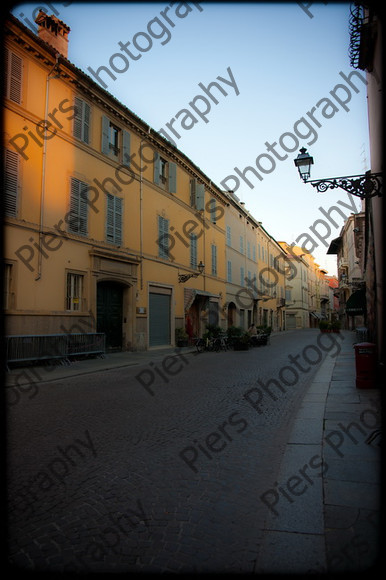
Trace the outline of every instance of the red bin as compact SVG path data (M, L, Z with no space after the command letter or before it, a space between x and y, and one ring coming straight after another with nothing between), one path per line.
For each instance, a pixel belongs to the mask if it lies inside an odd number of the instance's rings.
M376 370L376 346L374 343L366 342L363 342L354 344L356 369L356 388L375 388Z

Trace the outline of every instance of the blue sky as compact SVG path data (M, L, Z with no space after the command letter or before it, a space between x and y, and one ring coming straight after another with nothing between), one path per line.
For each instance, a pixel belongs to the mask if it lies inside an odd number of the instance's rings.
M273 144L285 133L294 133L294 123L304 117L313 128L308 138L299 138L299 147L306 146L314 159L311 178L361 174L370 167L369 158L366 86L359 78L351 77L359 92L336 89L336 96L350 99L345 110L330 94L338 84L347 84L339 74L353 72L348 58L350 3L316 3L309 7L312 19L295 3L200 3L201 11L192 2L180 10L181 18L176 15L177 3L102 3L43 3L19 4L12 11L24 24L39 4L50 15L54 6L60 19L70 26L68 59L90 76L89 67L96 71L101 64L110 67L109 60L114 53L123 53L118 44L130 42L127 46L138 59L127 58L129 65L125 73L115 72L116 80L112 80L105 72L101 74L109 92L157 131L174 118L173 126L181 137L175 143L217 186L238 167L241 172L248 166L256 167L256 158L267 151L266 143ZM309 233L318 245L312 252L318 263L332 274L337 272L335 256L326 256L326 248L309 229L322 215L319 208L329 209L340 200L350 205L347 195L339 189L319 195L313 187L302 183L293 162L297 149L281 161L270 154L277 166L269 173L268 158L261 157L263 169L261 181L251 173L247 174L254 188L242 181L236 193L246 207L274 238L292 243L304 233ZM194 102L199 107L205 107L205 102L194 97L205 94L199 83L206 87L215 80L225 89L226 96L214 87L211 93L219 100L217 105L207 97L210 107L205 123L188 103ZM306 114L327 96L338 108L328 119L321 114L322 104L314 110L314 120L318 119L320 128ZM339 234L344 219L335 213L336 228L331 225L330 236L322 225L316 226L328 243ZM154 36L149 36L147 25L157 16L169 32L151 24ZM146 37L139 32L145 32L153 44L145 53L134 48L133 39L145 49ZM219 76L231 82L230 69L238 89L217 80ZM188 127L187 112L176 115L184 108L197 120ZM167 7L173 26L159 14ZM288 135L283 141L289 149L297 143ZM306 136L306 125L298 124L299 132ZM125 64L118 56L113 62L118 67ZM284 158L285 151L278 145L276 151ZM233 187L235 181L227 181L228 187ZM354 198L359 211L360 198ZM340 207L348 215L351 210Z

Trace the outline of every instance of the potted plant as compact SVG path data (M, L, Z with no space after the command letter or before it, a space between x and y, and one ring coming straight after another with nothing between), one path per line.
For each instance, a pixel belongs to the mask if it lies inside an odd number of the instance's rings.
M333 332L338 333L340 332L341 324L342 323L338 320L333 320L331 324L332 330Z
M243 350L248 350L249 348L251 338L249 333L245 331L241 330L243 331L235 338L234 345L234 350L240 351Z
M228 328L226 332L227 334L227 338L229 346L234 347L235 343L237 342L243 331L240 327L232 326L228 327Z
M183 347L188 346L188 335L184 329L182 328L176 328L175 330L175 334L177 347Z
M319 323L319 327L320 331L325 333L330 331L330 323L326 320L321 320Z

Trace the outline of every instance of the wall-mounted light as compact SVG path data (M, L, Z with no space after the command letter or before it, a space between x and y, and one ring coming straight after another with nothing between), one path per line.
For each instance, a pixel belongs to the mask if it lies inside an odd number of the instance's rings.
M195 277L195 278L202 274L205 268L205 265L201 260L197 266L199 271L197 273L185 274L178 274L178 279L179 283L183 283L190 279L190 278Z
M328 178L317 180L307 180L310 176L311 166L314 162L312 157L308 154L307 150L303 147L297 157L294 161L296 167L298 168L299 174L304 183L309 183L314 187L316 187L317 191L323 193L328 189L340 188L362 199L367 199L376 196L382 196L382 185L381 181L382 173L372 173L368 171L363 175L348 176L340 177Z

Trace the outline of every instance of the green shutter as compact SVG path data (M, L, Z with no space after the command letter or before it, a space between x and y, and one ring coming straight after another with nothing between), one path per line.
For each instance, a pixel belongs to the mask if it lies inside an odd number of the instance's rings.
M215 198L211 198L210 201L209 206L210 218L211 222L215 224L216 222L216 202Z
M214 244L213 243L211 247L212 253L212 275L217 275L217 246Z
M110 194L106 194L107 200L106 223L106 237L107 241L120 245L122 241L122 199L114 196Z
M115 197L115 242L118 246L122 244L122 230L123 208L123 201L121 198Z
M87 144L89 144L90 121L90 106L85 101L83 104L84 109L83 112L83 128L82 137L83 141Z
M197 184L196 187L196 209L199 211L204 210L205 196L205 189L204 184Z
M192 268L197 268L197 235L195 234L191 234L190 237L190 264Z
M81 139L82 137L82 126L83 106L83 102L80 98L76 97L75 98L75 114L73 122L73 134L75 138Z
M158 255L162 258L169 258L169 220L162 217L163 216L158 216L158 243L159 251Z
M90 106L86 102L79 98L75 96L75 112L73 128L73 133L75 137L79 139L88 144L89 142L90 115Z
M160 157L158 152L156 150L154 153L154 183L158 185L159 185L160 181Z
M75 178L71 178L70 203L70 214L68 224L69 232L85 235L87 235L87 211L88 205L87 201L88 185Z
M177 168L175 163L171 162L169 162L169 192L172 193L176 193L176 172Z
M130 149L131 137L130 133L124 130L123 131L123 151L122 164L125 166L130 167Z
M109 135L110 123L109 118L105 116L102 116L102 140L101 147L102 153L106 154L104 155L109 155L110 151L109 145L110 141Z
M191 179L190 182L190 203L191 207L195 208L196 204L196 187L197 183L196 179Z

